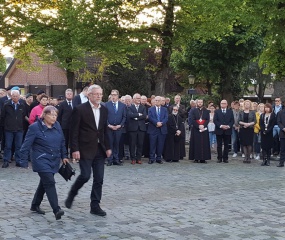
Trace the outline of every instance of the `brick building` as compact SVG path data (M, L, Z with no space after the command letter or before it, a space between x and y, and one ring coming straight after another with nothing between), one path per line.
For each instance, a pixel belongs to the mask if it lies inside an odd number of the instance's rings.
M27 72L18 67L22 62L18 59L14 59L9 66L6 71L0 79L0 88L5 88L9 86L19 86L21 90L21 94L31 93L35 94L41 89L45 91L48 96L55 97L59 95L64 95L65 90L67 87L67 82L66 71L58 66L54 63L50 64L40 64L40 58L33 54L33 66L39 68L39 71L33 71Z

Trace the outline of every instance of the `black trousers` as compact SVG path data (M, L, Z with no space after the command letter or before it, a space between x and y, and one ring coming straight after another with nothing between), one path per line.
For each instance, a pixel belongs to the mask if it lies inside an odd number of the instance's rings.
M97 207L101 200L102 194L102 190L104 174L105 154L100 144L98 146L98 150L96 156L91 160L84 159L80 159L79 163L80 165L80 174L77 178L72 186L69 194L73 197L77 195L80 188L90 179L91 173L91 168L93 172L93 183L90 197L91 201L90 205L91 209Z
M132 132L129 132L129 140L130 152L130 156L131 160L141 160L142 156L143 147L144 141L145 132L143 131L136 131Z
M283 165L285 161L285 138L280 138L280 164Z
M230 141L231 135L227 135L223 133L222 135L216 135L217 141L217 149L218 157L217 155L218 160L224 160L222 161L228 160L229 145ZM224 143L224 149L222 152L222 147Z
M68 153L69 145L69 134L70 130L68 129L61 129L63 130L63 134L65 139L65 144L67 153Z
M40 181L37 189L34 195L34 197L32 203L32 207L35 206L40 206L41 203L43 199L44 194L46 193L47 197L51 207L52 208L54 213L56 213L60 208L58 205L58 199L57 192L55 186L55 184L54 173L44 172L39 172L38 174L40 177Z

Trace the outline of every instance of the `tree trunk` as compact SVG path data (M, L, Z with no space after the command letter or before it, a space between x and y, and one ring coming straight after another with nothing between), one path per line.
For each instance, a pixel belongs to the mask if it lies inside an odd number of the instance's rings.
M230 105L230 104L234 99L233 100L233 95L231 89L231 78L227 75L229 74L223 73L221 75L222 80L221 93L222 100L223 99L227 100L228 104Z
M72 89L74 92L76 84L75 83L75 75L74 71L71 71L68 67L66 71L67 75L67 84L68 88ZM71 65L72 59L68 59L70 58L66 59L66 63L67 63L69 67L70 63Z
M164 95L165 93L165 86L167 81L169 77L170 69L170 58L172 53L173 35L174 13L174 2L176 2L172 0L168 0L167 4L163 4L163 8L165 9L165 14L164 23L162 28L161 37L162 44L161 51L161 59L159 69L156 75L155 84L156 84L155 89L155 95Z

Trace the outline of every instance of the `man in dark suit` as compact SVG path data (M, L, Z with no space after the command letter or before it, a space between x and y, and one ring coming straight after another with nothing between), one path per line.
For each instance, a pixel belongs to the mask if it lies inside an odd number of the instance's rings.
M218 161L217 160L218 163L225 162L223 163L228 163L228 159L229 145L232 132L232 128L234 123L234 118L233 113L231 109L227 109L228 104L226 100L222 100L220 104L221 108L215 111L213 120L215 125L215 132L217 140L217 149L218 157L217 155ZM222 152L222 147L224 143L224 149Z
M141 95L137 93L133 95L133 104L129 107L128 112L128 126L129 140L130 150L131 164L142 164L141 158L142 156L143 145L144 141L144 137L146 130L145 120L147 116L146 109L143 105L140 104L141 99Z
M278 126L280 129L279 135L280 139L280 160L278 165L276 166L279 167L284 167L285 157L285 110L281 110L283 111L279 111L277 115L277 122Z
M107 166L116 165L122 165L122 164L119 160L119 145L124 126L125 126L126 118L126 105L119 101L118 102L119 96L119 91L115 89L111 91L111 101L108 101L105 105L105 106L108 110L108 121L107 119L108 127L108 131L107 131L109 138L110 145L112 150L112 154L108 159L108 161Z
M79 105L88 101L87 93L88 89L88 86L85 86L80 94L77 95L73 98L72 103L72 104L74 108Z
M71 189L65 202L66 208L71 208L73 201L79 190L90 178L92 167L93 173L93 181L91 193L91 201L90 205L91 209L90 213L101 216L105 216L106 212L101 209L100 204L102 193L102 189L104 174L104 170L105 158L111 155L109 140L107 134L107 124L108 112L106 108L99 103L101 103L103 90L99 85L91 85L88 89L88 95L89 101L76 107L72 113L71 128L71 150L73 159L79 160L80 168L81 172L75 181Z
M73 95L73 90L71 89L66 89L65 94L65 100L59 104L58 110L59 110L57 121L59 122L62 128L65 139L66 149L68 154L69 144L69 135L70 130L71 118L73 107L72 103Z
M149 108L148 113L149 124L147 132L148 132L150 141L150 151L149 162L147 163L151 164L155 162L155 161L160 164L162 164L162 154L164 146L165 138L166 138L167 130L168 112L166 108L162 107L161 106L161 97L157 96L156 96L154 100L155 102L155 106Z

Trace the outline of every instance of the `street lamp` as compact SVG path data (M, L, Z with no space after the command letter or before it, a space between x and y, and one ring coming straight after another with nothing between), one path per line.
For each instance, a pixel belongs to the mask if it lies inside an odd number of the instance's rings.
M191 88L189 89L188 90L188 94L191 95L191 100L193 99L193 95L197 92L196 91L193 87L195 82L195 76L193 75L189 75L188 77L189 83Z
M188 78L190 86L194 85L195 81L195 76L193 75L189 75Z

